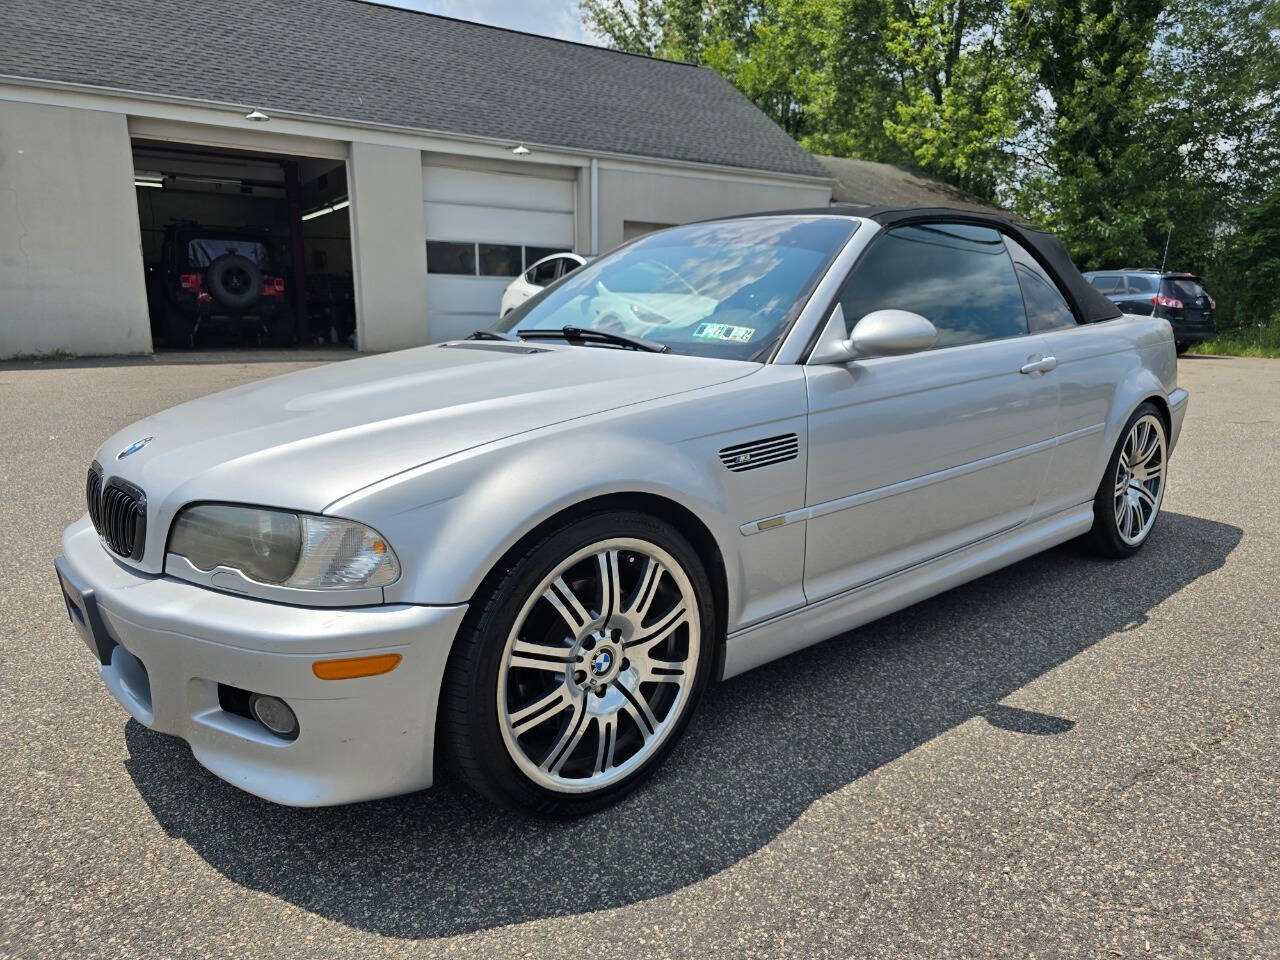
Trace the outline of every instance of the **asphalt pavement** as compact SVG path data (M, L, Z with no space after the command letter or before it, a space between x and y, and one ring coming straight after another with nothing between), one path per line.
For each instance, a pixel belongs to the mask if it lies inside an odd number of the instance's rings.
M1280 957L1280 361L1184 357L1178 375L1192 395L1186 427L1173 459L1164 513L1144 551L1126 562L1107 562L1064 546L711 689L679 750L647 786L615 808L570 824L532 822L492 809L449 780L419 795L332 809L286 810L237 791L201 769L181 741L147 731L112 701L64 610L52 569L62 527L83 513L83 471L100 440L129 421L194 396L336 356L319 353L0 364L0 925L0 956L37 957L795 957Z

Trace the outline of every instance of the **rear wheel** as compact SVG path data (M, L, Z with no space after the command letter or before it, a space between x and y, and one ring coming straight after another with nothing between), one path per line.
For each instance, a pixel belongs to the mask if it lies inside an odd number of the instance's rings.
M706 683L713 658L714 612L709 582L695 551L674 527L655 518L631 512L611 512L573 522L544 538L507 566L486 603L465 622L450 659L442 701L445 737L463 778L476 790L505 807L540 815L565 817L583 814L612 803L642 782L663 760L683 732Z
M1126 557L1140 549L1149 536L1161 508L1165 485L1168 455L1166 426L1159 410L1148 401L1139 406L1129 419L1112 454L1094 501L1094 524L1089 535L1090 542L1099 553L1116 558Z

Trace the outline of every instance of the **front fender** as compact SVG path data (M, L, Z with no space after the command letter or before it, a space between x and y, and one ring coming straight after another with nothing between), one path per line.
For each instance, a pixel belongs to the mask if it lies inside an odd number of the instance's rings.
M675 501L705 522L727 563L738 532L726 512L725 492L706 465L694 459L687 447L602 429L572 429L539 438L536 443L515 442L495 445L469 455L464 454L431 475L430 484L436 487L446 474L451 494L425 503L413 478L376 492L376 519L358 494L335 505L332 512L373 523L394 543L405 569L400 580L385 591L387 601L423 604L450 604L468 601L487 574L510 548L538 525L566 509L593 498L618 494L649 494Z

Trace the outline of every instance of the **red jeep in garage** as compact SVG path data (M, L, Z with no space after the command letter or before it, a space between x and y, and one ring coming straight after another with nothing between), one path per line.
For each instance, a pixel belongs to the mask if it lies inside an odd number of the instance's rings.
M166 225L159 267L153 276L152 303L153 333L163 337L171 347L192 347L199 331L215 323L238 328L233 335L250 329L259 340L283 346L292 343L294 320L285 300L285 279L274 250L277 243L264 228L203 226L192 222Z

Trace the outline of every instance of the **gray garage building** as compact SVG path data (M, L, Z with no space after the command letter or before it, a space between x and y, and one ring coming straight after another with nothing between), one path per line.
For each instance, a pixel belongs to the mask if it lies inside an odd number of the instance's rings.
M736 212L827 204L832 176L714 71L352 0L259 0L252 4L196 4L166 0L52 0L10 7L0 41L0 356L66 351L81 354L148 353L154 348L148 309L167 229L177 222L256 227L279 248L298 334L305 342L342 337L338 315L353 323L359 349L386 350L452 338L493 321L502 289L540 254L560 249L595 254L655 227Z

